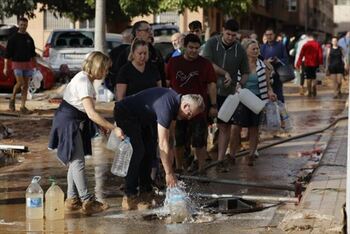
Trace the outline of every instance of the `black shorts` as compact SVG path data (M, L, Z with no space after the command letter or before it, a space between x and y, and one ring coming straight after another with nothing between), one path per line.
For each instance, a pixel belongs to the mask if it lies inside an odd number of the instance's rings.
M316 73L317 67L305 66L305 78L308 79L316 79Z
M329 66L328 68L329 74L344 74L344 65L337 65L333 66Z
M188 120L178 120L176 121L175 132L175 145L176 147L180 147L185 146L187 142L191 142L192 147L199 148L206 146L207 136L207 122L205 117L199 117L194 119Z
M243 127L255 127L259 126L260 120L260 114L256 114L244 105L241 103L239 103L231 119L232 123L232 124L237 125Z

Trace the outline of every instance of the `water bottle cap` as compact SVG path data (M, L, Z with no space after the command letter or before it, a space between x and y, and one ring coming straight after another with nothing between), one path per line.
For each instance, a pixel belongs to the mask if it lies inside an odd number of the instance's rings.
M41 180L41 176L34 176L31 182L32 183L37 183Z
M52 185L55 185L56 184L56 180L54 176L50 176L49 179L49 183L50 181Z
M130 138L129 137L125 137L123 141L124 141L128 143L130 143Z

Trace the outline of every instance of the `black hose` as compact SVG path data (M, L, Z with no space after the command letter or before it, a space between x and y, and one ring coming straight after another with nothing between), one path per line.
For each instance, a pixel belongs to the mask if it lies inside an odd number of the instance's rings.
M264 146L258 147L257 150L264 150L264 149L272 147L276 145L282 144L286 142L301 138L319 133L326 131L338 122L342 120L344 120L348 119L348 116L343 116L336 119L330 124L326 127L319 130L311 131L313 132L306 133L289 138L272 143L269 144ZM223 159L225 160L216 161L209 164L204 167L204 170L206 170L222 162L229 159ZM245 150L236 154L236 157L240 157L249 154L249 150ZM198 170L190 174L193 176L197 174L198 174L199 171Z
M232 180L224 179L214 179L206 177L194 176L178 175L178 178L183 179L194 180L204 182L208 182L224 184L238 185L250 187L254 187L271 189L284 190L291 191L295 191L295 187L293 186L284 185L270 184L259 183L243 181Z

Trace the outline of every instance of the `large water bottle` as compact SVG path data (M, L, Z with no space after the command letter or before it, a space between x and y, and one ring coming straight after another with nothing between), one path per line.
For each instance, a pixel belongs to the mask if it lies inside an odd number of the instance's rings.
M265 106L266 103L267 102L262 100L258 97L252 92L248 89L244 88L238 90L239 100L248 108L256 114L259 114Z
M240 101L239 98L239 97L237 93L236 94L227 96L227 97L225 100L218 113L218 118L225 122L228 122L231 118L235 111Z
M129 136L128 138L127 136L119 145L119 152L117 152L114 158L111 170L112 174L122 177L126 176L128 171L131 158L133 151L132 145L131 145Z
M186 218L190 216L189 208L187 202L187 196L185 192L181 189L179 187L175 187L173 188L168 188L167 193L168 198L167 201L169 208L171 220L171 222L175 223L179 223L184 221Z
M40 181L41 177L39 176L34 176L31 182L26 191L26 218L29 219L42 219L43 217L44 212L43 207L44 209L43 191L41 187L38 182Z
M45 194L45 218L51 220L55 220L64 219L64 193L61 189L56 183L55 179L51 179L52 184Z

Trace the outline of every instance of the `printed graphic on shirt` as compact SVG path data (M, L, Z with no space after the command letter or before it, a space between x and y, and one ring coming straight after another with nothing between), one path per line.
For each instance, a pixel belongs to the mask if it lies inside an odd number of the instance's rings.
M189 83L191 80L196 79L198 80L199 72L200 71L192 71L188 74L187 75L182 71L180 70L176 72L176 79L179 83L179 87L185 87L187 83Z

